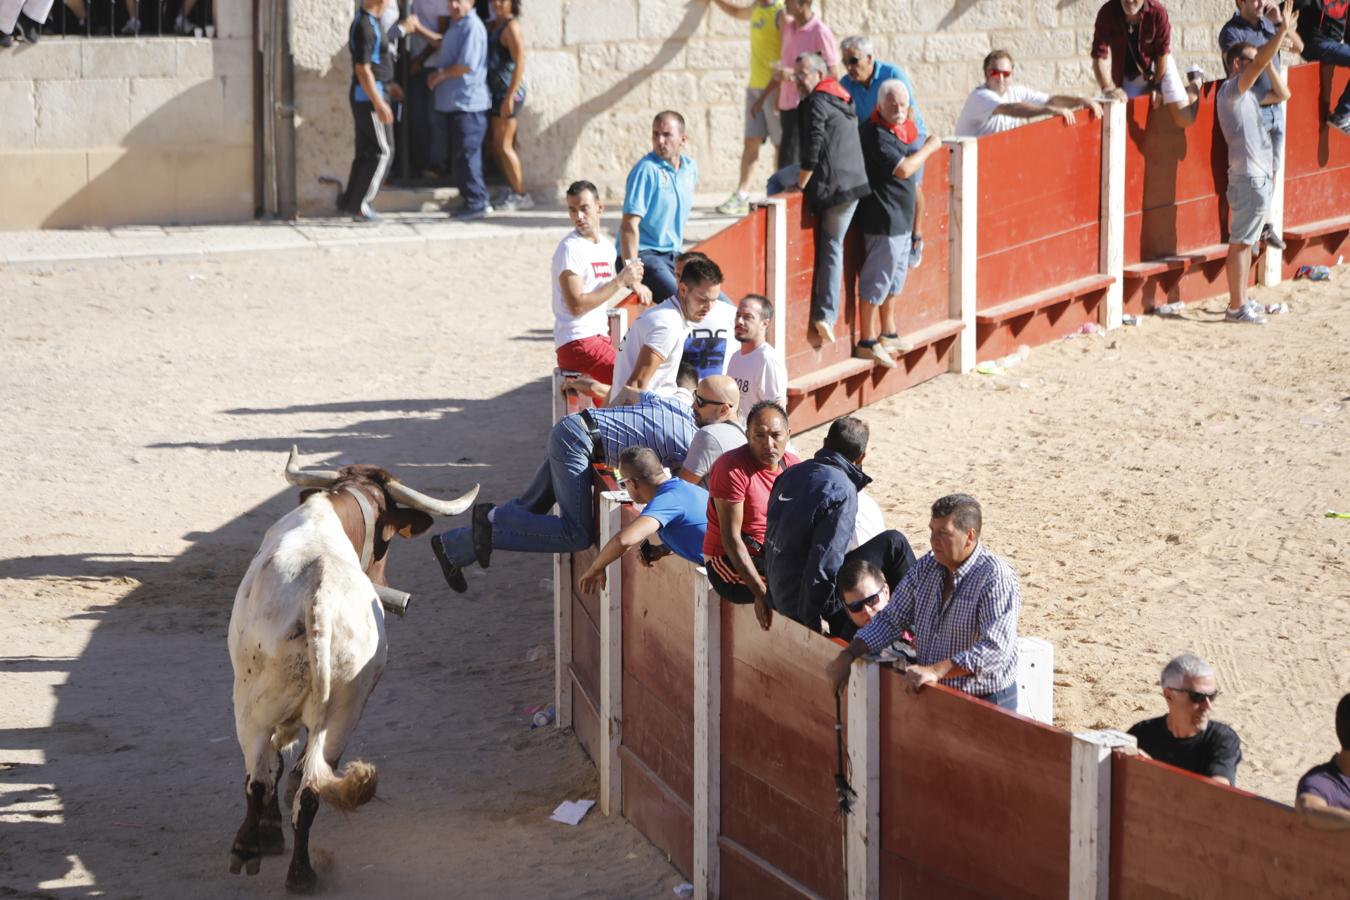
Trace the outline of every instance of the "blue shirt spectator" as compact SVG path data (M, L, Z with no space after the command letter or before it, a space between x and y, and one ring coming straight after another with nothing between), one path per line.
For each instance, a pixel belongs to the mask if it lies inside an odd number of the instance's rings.
M699 175L697 163L690 157L681 153L679 170L653 152L646 155L631 169L626 181L623 214L639 217L639 249L673 254L682 251L684 230L693 204L694 191Z
M889 80L896 79L905 85L910 97L910 115L922 136L928 133L924 119L916 101L915 89L907 73L901 68L890 63L878 61L873 64L871 78L855 79L851 71L840 80L841 85L848 91L854 103L860 124L867 122L877 103L880 85Z
M491 104L486 81L487 35L485 26L471 8L463 17L452 19L444 35L441 47L430 63L429 68L441 69L459 65L467 67L469 71L461 77L449 78L437 85L434 91L434 108L440 112L486 112Z
M657 486L654 495L641 512L641 516L652 518L660 524L657 533L663 544L680 557L698 565L703 564L702 547L705 538L708 497L706 489L677 478L670 478Z

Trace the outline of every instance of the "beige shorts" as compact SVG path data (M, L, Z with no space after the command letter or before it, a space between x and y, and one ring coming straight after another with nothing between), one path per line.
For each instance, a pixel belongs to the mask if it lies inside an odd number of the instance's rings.
M781 121L779 112L774 102L769 101L762 104L758 113L754 112L753 105L768 89L747 88L745 94L745 102L744 106L745 120L744 137L748 139L768 139L775 145L781 144Z
M1163 102L1167 105L1179 104L1184 106L1190 103L1190 99L1186 92L1184 82L1175 60L1169 57L1169 63L1160 86ZM1123 87L1128 97L1132 99L1144 93L1149 89L1149 85L1141 75L1125 82Z

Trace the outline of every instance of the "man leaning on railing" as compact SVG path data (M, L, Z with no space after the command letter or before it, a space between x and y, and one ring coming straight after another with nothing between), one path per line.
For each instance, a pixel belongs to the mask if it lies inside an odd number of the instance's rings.
M876 654L902 636L907 627L912 628L917 661L904 670L908 689L915 692L937 681L1014 712L1017 705L1017 621L1021 604L1020 582L1010 564L987 549L980 540L982 513L978 501L966 494L952 494L937 500L932 506L930 524L930 552L918 560L895 590L891 600L825 669L837 692L847 683L853 661L865 655Z

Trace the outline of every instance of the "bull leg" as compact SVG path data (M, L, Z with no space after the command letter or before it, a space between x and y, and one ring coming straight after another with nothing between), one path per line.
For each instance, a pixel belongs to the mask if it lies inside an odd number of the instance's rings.
M251 777L246 779L246 787L247 805L245 818L235 837L230 854L229 871L237 875L242 869L249 875L257 874L260 868L261 854L259 842L259 823L266 787L261 781L253 781Z
M259 823L259 845L262 855L280 856L286 848L279 803L279 792L280 778L284 770L284 759L278 751L271 779L271 788L266 795Z
M294 822L294 848L286 882L287 891L298 893L312 893L317 883L317 877L310 862L308 849L310 832L319 804L318 793L306 785L299 794L298 805Z

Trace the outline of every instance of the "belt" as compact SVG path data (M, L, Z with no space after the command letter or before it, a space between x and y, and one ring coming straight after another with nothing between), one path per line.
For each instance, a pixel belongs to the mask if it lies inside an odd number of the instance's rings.
M598 465L603 465L605 461L604 445L598 428L588 409L582 409L579 414L587 430L592 442L591 462Z

